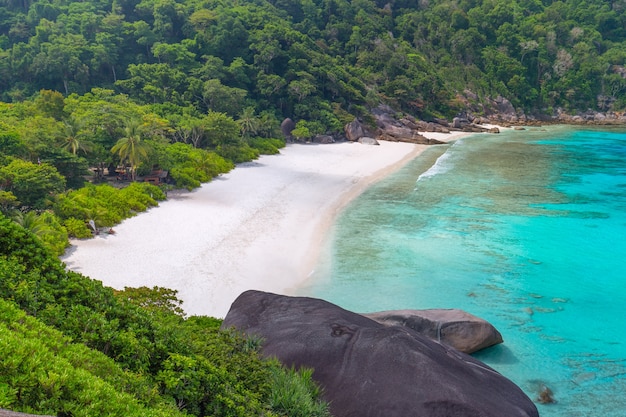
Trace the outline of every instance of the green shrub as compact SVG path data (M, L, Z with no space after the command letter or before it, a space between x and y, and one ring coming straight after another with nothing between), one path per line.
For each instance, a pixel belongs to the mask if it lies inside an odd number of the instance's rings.
M273 411L281 415L287 415L290 417L330 417L330 413L328 408L328 404L319 400L320 390L312 378L313 370L309 369L301 369L297 371L294 369L285 369L279 366L275 366L272 370L272 388L270 398L270 405Z
M80 189L66 192L57 196L53 208L56 215L63 220L73 218L85 221L94 220L98 227L110 227L119 223L123 220L158 204L158 202L166 198L165 194L159 187L146 183L139 183L135 182L122 189L118 189L106 184L97 185L88 185Z
M258 150L262 154L271 155L279 153L279 149L285 146L284 140L273 138L266 138L257 137L249 139L249 145L253 148Z
M140 376L127 373L110 359L99 353L75 344L58 332L27 316L10 303L0 299L0 350L3 354L0 363L0 407L27 412L78 416L183 416L175 408L156 395L154 389L144 389L151 384Z
M201 184L209 181L220 174L230 171L235 166L232 162L225 159L214 152L202 149L194 148L190 145L181 143L177 143L166 147L159 148L161 164L165 169L169 170L170 175L175 182L177 187L184 188L191 190L200 186Z
M240 145L222 145L217 148L217 153L224 158L233 162L236 164L239 163L251 161L257 159L259 156L259 150L251 147L247 144Z
M69 245L68 236L68 232L62 224L57 216L50 212L44 212L39 216L39 220L43 226L41 230L35 234L42 242L54 255L59 256L63 254L65 250Z
M12 214L12 218L16 224L20 225L23 229L27 230L34 236L49 250L57 256L61 255L69 244L67 231L56 216L53 213L46 211L39 214L34 211L30 211L24 212L15 210Z
M89 238L93 236L92 231L87 225L85 221L72 217L70 217L64 221L64 225L67 231L69 236L80 239Z
M176 183L177 187L185 188L189 190L192 190L199 187L202 183L207 181L211 178L204 172L198 170L191 166L178 166L171 169L170 174Z

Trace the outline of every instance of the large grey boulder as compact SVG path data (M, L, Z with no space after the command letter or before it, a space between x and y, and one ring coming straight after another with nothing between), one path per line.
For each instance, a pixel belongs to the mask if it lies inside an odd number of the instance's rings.
M371 136L369 130L362 122L357 119L355 119L344 127L344 131L347 139L350 141L358 141L362 137L367 136Z
M303 297L290 297L255 291L247 291L236 299L223 322L222 328L233 327L246 334L262 338L262 353L269 357L275 357L287 366L314 368L313 378L323 387L323 396L330 404L331 413L336 417L538 417L536 406L517 386L497 372L479 361L456 350L434 342L409 328L396 326L390 327L322 300Z
M431 309L427 310L399 310L368 313L363 315L387 326L405 326L432 340L445 344L465 353L471 353L503 342L502 336L496 328L485 320L459 309Z
M292 140L292 137L291 133L295 128L296 124L295 123L292 119L289 118L285 118L281 123L281 127L280 125L281 131L282 133L287 140Z
M429 139L419 133L418 131L405 126L398 126L388 125L383 128L379 128L379 138L383 140L398 142L405 142L410 143L431 145L444 143L435 139Z

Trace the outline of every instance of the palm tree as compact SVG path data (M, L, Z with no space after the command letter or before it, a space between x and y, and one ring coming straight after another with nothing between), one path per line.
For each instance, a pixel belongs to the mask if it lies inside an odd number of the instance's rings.
M136 176L136 170L139 165L148 158L148 152L150 148L148 144L142 140L143 131L142 130L142 126L139 120L130 120L124 128L124 137L120 138L111 150L111 152L118 155L123 163L129 162L131 169L131 179L134 180Z
M18 210L14 214L12 218L14 222L18 224L35 235L39 237L45 233L49 229L46 224L43 218L34 211L30 211L24 212Z
M243 111L240 117L237 121L240 128L242 134L242 138L247 136L251 134L256 134L260 126L259 119L256 117L254 107L246 107Z
M63 123L63 139L64 141L63 148L70 151L72 154L76 155L79 150L81 150L85 153L89 151L89 146L82 140L84 135L81 131L83 127L83 123L72 117L64 120Z

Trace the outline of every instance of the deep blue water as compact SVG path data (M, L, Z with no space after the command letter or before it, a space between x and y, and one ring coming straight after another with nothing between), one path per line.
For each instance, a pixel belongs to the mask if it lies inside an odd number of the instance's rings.
M394 309L459 308L489 320L500 330L506 343L474 355L517 383L534 400L541 385L550 387L558 403L538 406L542 417L626 416L626 130L611 129L578 129L558 126L463 138L451 145L434 146L397 173L368 189L340 215L322 260L311 281L300 293L328 300L353 311L366 312Z

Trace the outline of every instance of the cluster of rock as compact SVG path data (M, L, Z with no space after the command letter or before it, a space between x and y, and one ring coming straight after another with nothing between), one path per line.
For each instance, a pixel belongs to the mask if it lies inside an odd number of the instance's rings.
M358 141L362 143L375 144L377 140L381 140L431 145L444 143L441 141L427 138L419 132L429 132L448 133L455 131L499 133L498 129L479 126L484 122L480 119L463 114L456 116L451 123L443 119L435 119L429 122L418 120L409 115L402 114L398 115L389 106L381 105L372 111L375 127L364 124L361 120L357 119L346 125L344 129L346 139L352 141Z
M451 123L443 119L435 119L429 122L418 120L409 115L396 113L390 106L381 105L371 111L372 123L365 123L362 119L356 118L345 126L343 135L317 135L310 139L313 143L332 143L345 140L371 145L379 145L378 140L431 145L444 143L441 141L427 138L419 132L428 132L449 133L453 131L499 133L498 128L488 128L480 125L490 121L478 118L466 113L459 114ZM289 140L293 140L291 133L296 126L292 119L288 118L281 123L282 134Z
M323 398L329 402L332 415L336 417L435 417L439 416L456 417L538 417L537 407L516 385L488 366L466 354L444 343L457 343L450 334L454 328L464 328L460 322L474 323L476 318L457 313L412 311L374 313L367 316L354 313L322 300L304 297L290 297L256 291L246 291L235 300L222 325L223 329L233 328L248 335L262 338L262 354L268 357L275 357L287 366L312 368L314 378L323 389ZM476 343L460 343L470 349L476 348ZM501 336L496 332L495 342L501 341ZM415 330L422 329L425 335Z
M479 105L471 103L479 102L476 95L466 90L463 98L467 105L467 110L460 113L450 121L443 119L434 119L430 121L420 121L409 115L397 112L387 105L380 105L371 111L371 120L366 124L362 119L356 118L345 126L343 134L332 134L317 135L310 139L313 143L332 143L345 140L371 145L377 145L379 140L432 145L444 143L437 140L427 138L419 132L428 132L449 133L453 131L460 131L476 133L499 133L498 127L488 127L484 125L496 125L508 127L524 125L557 124L571 124L622 125L626 124L626 114L611 111L603 112L591 110L573 115L565 113L562 109L557 109L554 115L528 115L514 107L510 101L502 97L487 99ZM282 133L288 140L292 140L291 132L295 127L293 120L286 118L281 125ZM482 114L485 116L477 116L473 114Z
M572 115L567 114L560 109L559 108L556 115L552 117L550 121L567 124L577 124L600 125L622 125L626 124L626 113L611 112L602 112L590 110L585 112Z
M464 104L467 114L475 113L485 115L481 118L488 123L504 126L550 124L615 125L626 125L626 112L616 112L611 110L614 98L598 96L597 101L599 110L590 110L573 114L567 113L561 108L556 108L552 114L544 113L526 114L522 109L516 109L510 101L501 96L479 100L478 96L470 90L466 90L456 98Z

